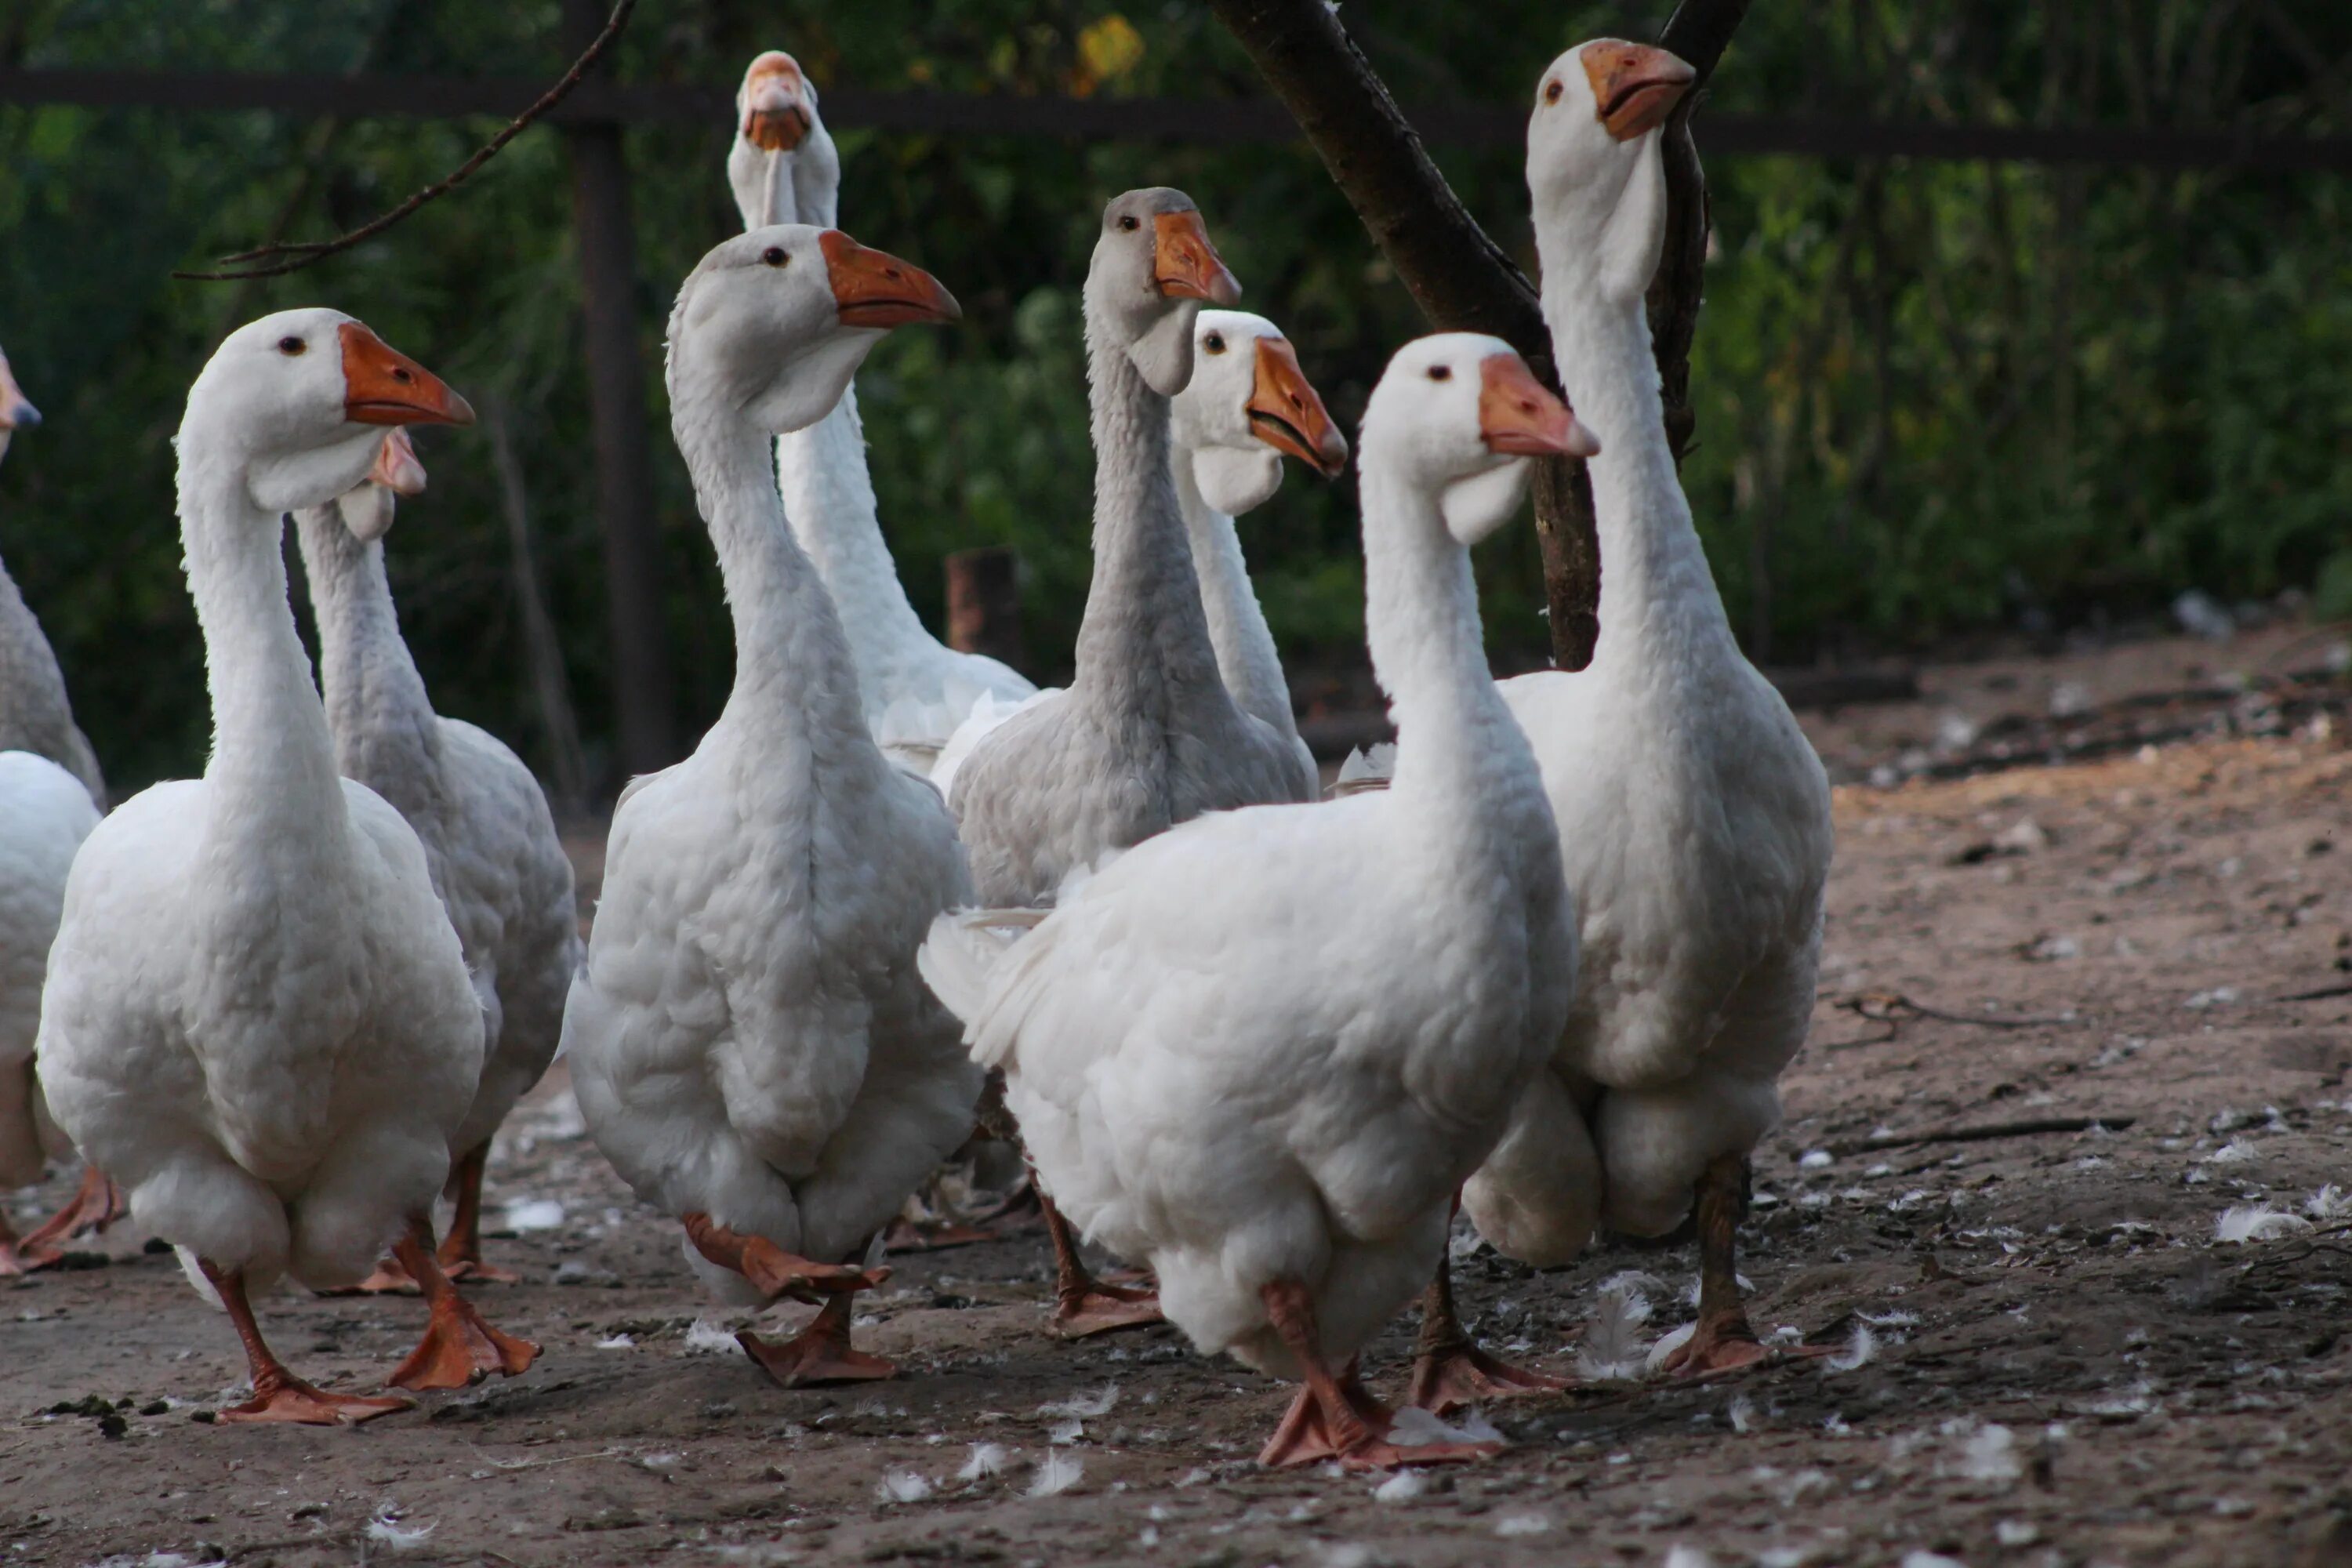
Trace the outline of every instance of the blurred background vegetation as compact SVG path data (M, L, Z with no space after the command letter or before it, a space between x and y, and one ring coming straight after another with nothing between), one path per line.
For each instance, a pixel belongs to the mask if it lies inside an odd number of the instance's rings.
M2190 586L2229 601L2315 588L2327 615L2352 611L2352 257L2342 175L1877 161L1711 157L1716 240L1692 377L1699 435L1685 474L1731 616L1759 661L1847 659L1992 627L2060 628L2146 616ZM0 106L0 344L47 419L0 464L0 551L48 628L115 790L200 768L207 732L199 640L179 576L170 441L188 381L225 330L270 308L327 302L358 314L502 418L519 458L593 776L612 784L608 658L568 175L558 134L532 130L465 189L376 243L291 279L228 286L167 276L273 235L318 237L367 217L456 164L495 123ZM901 333L877 349L859 384L884 521L917 606L939 625L944 553L982 542L1018 549L1033 675L1061 674L1087 584L1090 479L1076 295L1101 201L1127 186L1165 182L1192 193L1255 308L1275 317L1350 428L1384 359L1420 321L1307 149L877 134L828 117L845 157L843 226L937 270L966 306L960 328ZM1714 110L1994 122L2352 132L2352 8L2334 0L1759 0L1715 79ZM982 92L1260 96L1247 61L1199 5L1064 0L645 0L617 54L623 80L732 85L759 48L784 47L824 85ZM0 65L551 78L563 64L557 0L15 0L0 21ZM404 625L442 710L480 721L544 763L488 431L429 434L430 496L404 509L391 551ZM737 222L721 173L730 125L630 129L643 331L680 734L698 734L723 700L731 658L716 573L666 426L657 344L674 282ZM1403 102L1519 103L1555 52L1595 33L1654 37L1665 5L1349 0L1343 16ZM1309 701L1360 668L1361 610L1350 491L1293 472L1283 494L1243 526L1270 619ZM1531 529L1487 545L1479 563L1497 667L1539 664L1547 647ZM1437 149L1470 210L1531 263L1519 156Z

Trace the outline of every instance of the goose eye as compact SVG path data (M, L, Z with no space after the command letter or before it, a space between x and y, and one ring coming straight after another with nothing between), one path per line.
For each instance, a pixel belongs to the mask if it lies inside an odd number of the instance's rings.
M299 355L306 352L307 342L300 336L289 335L280 339L276 345L279 353L289 357Z
M1427 374L1429 379L1434 382L1444 382L1452 379L1453 372L1450 366L1444 364L1431 366Z
M1562 82L1556 79L1546 84L1543 94L1544 101L1548 104L1556 104L1561 99L1564 89Z
M1207 352L1213 354L1225 353L1226 345L1221 333L1213 332L1205 338L1203 346Z
M761 259L765 265L774 268L783 268L789 261L790 256L782 247L771 246L762 252Z
M1118 219L1118 226L1121 230L1131 232L1137 230L1139 226L1139 220L1132 215L1125 215Z

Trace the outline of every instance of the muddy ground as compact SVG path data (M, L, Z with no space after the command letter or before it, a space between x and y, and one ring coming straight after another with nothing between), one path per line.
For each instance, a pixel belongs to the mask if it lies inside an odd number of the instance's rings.
M697 1300L669 1228L630 1199L587 1142L559 1075L510 1122L491 1173L496 1254L530 1282L479 1293L498 1322L546 1346L533 1372L357 1429L233 1428L204 1423L243 1376L233 1338L131 1222L94 1244L85 1266L0 1289L0 1563L930 1563L1352 1565L1586 1563L1937 1564L2352 1563L2352 1209L2312 1222L2315 1192L2352 1185L2352 995L2283 999L2352 980L2352 847L2340 833L2352 773L2340 721L2268 738L2187 742L2085 763L1839 792L1841 846L1813 1039L1787 1080L1788 1126L1759 1152L1747 1257L1759 1329L1839 1345L1839 1360L1790 1363L1716 1386L1615 1381L1487 1412L1512 1446L1492 1463L1412 1481L1253 1468L1287 1390L1150 1330L1066 1347L1045 1335L1046 1249L1036 1237L898 1258L863 1339L905 1369L890 1384L790 1393L767 1384L716 1330L747 1322ZM1922 703L1808 721L1843 777L1948 740L2003 702L2031 710L2067 679L2107 700L2237 656L2188 643L2061 665L1930 671ZM1653 1334L1682 1319L1689 1251L1610 1244L1550 1274L1471 1253L1460 1271L1483 1333L1570 1374L1604 1279L1644 1273ZM415 1301L284 1297L263 1304L264 1326L299 1370L334 1387L373 1387L410 1345L422 1316ZM1900 1144L1922 1134L2073 1118L2106 1118L2120 1130ZM1402 1322L1367 1358L1375 1387L1396 1392L1410 1349ZM2272 1208L2250 1242L2218 1239L2224 1210ZM67 1194L64 1173L10 1206L27 1222Z

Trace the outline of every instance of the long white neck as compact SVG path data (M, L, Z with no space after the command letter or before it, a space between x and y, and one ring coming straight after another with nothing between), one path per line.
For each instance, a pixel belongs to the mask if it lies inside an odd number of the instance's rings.
M672 376L673 431L692 476L698 506L716 548L733 625L737 664L730 698L716 730L779 737L782 744L835 763L866 757L877 772L887 766L867 734L855 665L832 600L789 529L769 467L768 437L689 374Z
M1122 705L1164 711L1185 700L1233 701L1221 679L1170 465L1170 400L1152 390L1124 349L1109 341L1090 312L1087 329L1092 440L1097 460L1092 581L1075 649L1073 688L1089 688Z
M1435 499L1380 459L1368 439L1361 468L1368 639L1375 675L1388 697L1399 737L1391 794L1414 802L1458 837L1462 853L1517 852L1511 834L1528 827L1520 819L1542 797L1533 752L1495 686L1484 652L1482 629L1469 554L1446 531Z
M1234 518L1211 507L1200 492L1187 453L1176 451L1171 469L1219 675L1237 705L1288 739L1297 740L1296 718L1278 652L1254 590Z
M854 385L825 417L805 429L776 438L776 475L785 515L839 613L870 706L887 706L890 694L885 683L911 659L941 648L911 607L880 526Z
M340 772L375 789L415 824L436 816L440 800L441 731L421 674L400 631L381 542L363 543L352 535L336 504L298 512L297 531L319 630L321 689Z
M179 486L185 570L204 638L214 723L212 753L205 773L206 845L230 864L266 867L282 875L301 876L350 857L348 820L330 731L289 604L282 552L282 519L259 510L231 466L212 460L184 427Z
M76 731L65 684L55 654L37 620L5 568L0 563L0 749L32 752L70 768Z
M1634 679L1653 676L1670 680L1740 658L1665 437L1658 375L1643 300L1606 299L1589 271L1590 251L1558 242L1543 245L1542 304L1566 393L1578 418L1598 437L1602 451L1589 461L1601 554L1600 634L1591 668Z

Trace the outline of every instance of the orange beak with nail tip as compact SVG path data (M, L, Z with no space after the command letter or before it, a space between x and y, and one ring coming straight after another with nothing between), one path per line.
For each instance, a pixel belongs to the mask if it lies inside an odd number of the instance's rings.
M1305 376L1291 344L1282 338L1262 337L1256 340L1254 390L1244 409L1253 433L1268 446L1307 463L1326 478L1335 478L1344 470L1349 456L1348 445L1314 387Z
M341 363L346 386L345 418L353 423L387 426L431 424L471 425L476 417L469 405L437 377L413 360L391 348L362 324L346 321L339 326Z
M369 476L370 480L402 497L413 497L423 494L426 487L426 474L405 429L395 427L385 436Z
M950 322L961 319L961 307L954 298L931 274L893 255L863 246L838 230L827 230L819 237L842 325L886 330L914 322Z
M795 59L781 51L769 51L757 58L749 68L743 89L744 115L740 130L745 140L768 152L789 152L795 148L811 130L812 120L803 100L804 80Z
M1213 248L1198 211L1162 213L1155 216L1155 284L1162 297L1200 299L1222 306L1232 306L1241 299L1241 285Z
M1481 363L1480 428L1485 446L1493 453L1526 456L1552 455L1590 458L1601 451L1599 441L1576 420L1565 403L1538 382L1517 355L1498 353L1486 357Z
M1696 78L1694 68L1677 57L1656 47L1611 41L1586 46L1581 57L1603 127L1615 141L1629 141L1664 123Z

